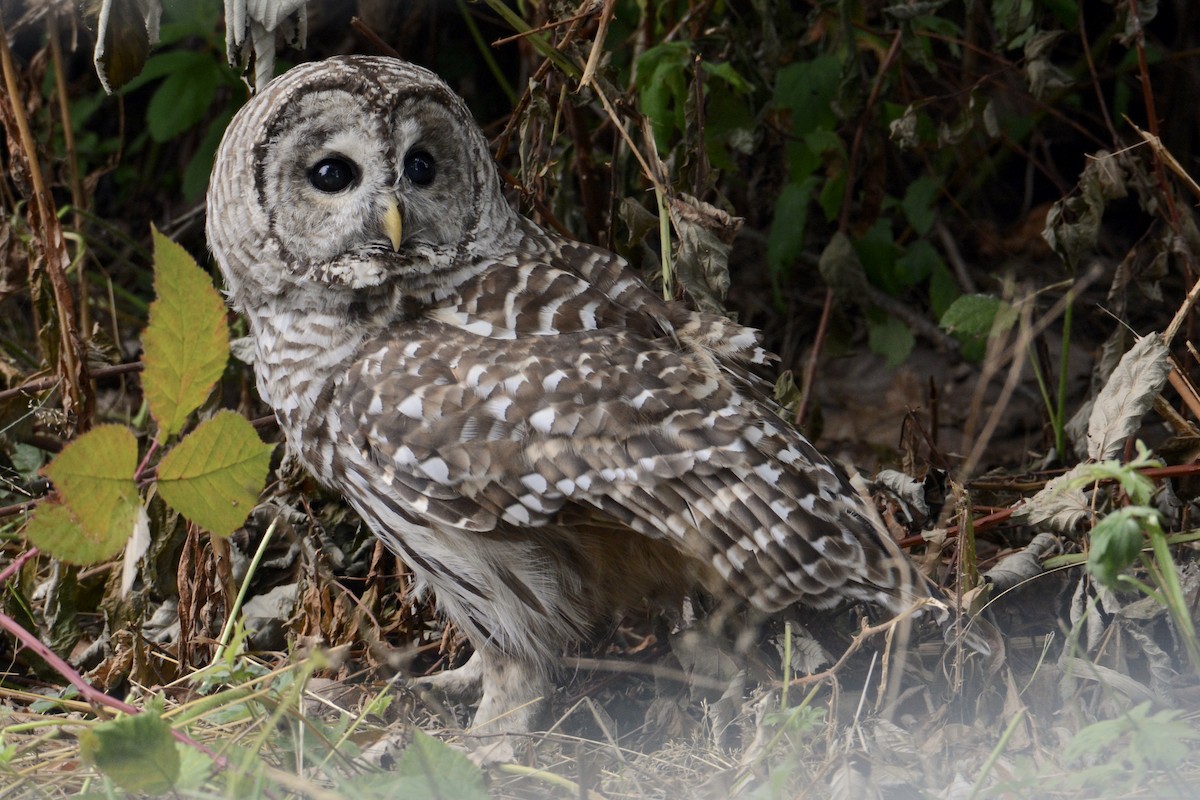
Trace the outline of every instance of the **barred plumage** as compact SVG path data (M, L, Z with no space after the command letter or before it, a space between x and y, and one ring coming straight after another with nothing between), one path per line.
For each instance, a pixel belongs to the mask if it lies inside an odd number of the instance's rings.
M755 330L660 299L614 254L545 232L507 206L484 139L461 101L432 72L389 58L345 57L298 67L270 84L235 117L218 152L208 203L208 235L235 308L246 315L254 341L257 386L275 411L292 451L319 480L341 492L375 531L436 594L441 609L466 631L478 654L468 668L442 683L482 679L484 695L476 720L483 731L519 731L535 725L535 698L546 693L549 666L564 644L616 614L647 604L670 607L697 586L771 612L797 602L824 607L848 596L902 610L927 591L842 472L778 417L768 389L750 368L769 361Z

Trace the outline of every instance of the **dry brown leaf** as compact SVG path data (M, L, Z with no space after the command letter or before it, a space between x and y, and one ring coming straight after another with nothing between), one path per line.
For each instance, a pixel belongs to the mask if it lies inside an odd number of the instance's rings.
M1140 338L1122 358L1095 400L1089 420L1087 437L1089 457L1098 460L1114 458L1123 447L1125 442L1140 426L1142 417L1152 406L1155 398L1165 382L1172 368L1169 359L1169 350L1155 334Z

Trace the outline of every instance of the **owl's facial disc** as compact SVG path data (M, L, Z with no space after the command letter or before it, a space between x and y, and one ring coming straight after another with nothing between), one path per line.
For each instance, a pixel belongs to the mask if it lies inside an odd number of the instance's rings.
M415 294L440 292L448 288L442 275L461 272L462 263L482 264L485 258L512 249L521 234L520 217L505 201L486 140L463 103L438 77L423 69L391 59L348 57L298 67L271 83L240 112L228 130L220 150L220 173L241 170L248 180L210 193L210 205L254 229L256 245L241 255L247 268L227 271L234 291L283 293L312 284L363 290L396 283ZM241 232L212 226L217 252Z

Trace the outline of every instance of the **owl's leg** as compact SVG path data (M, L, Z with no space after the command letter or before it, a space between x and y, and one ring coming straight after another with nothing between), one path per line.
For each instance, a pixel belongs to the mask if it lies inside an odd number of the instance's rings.
M457 668L445 670L435 674L414 679L412 683L422 689L444 693L458 700L470 702L479 698L483 688L483 672L484 660L480 650L476 650L465 664Z
M481 657L483 695L469 733L482 736L494 734L526 733L539 729L549 705L551 686L546 670L528 659L512 655L490 648L476 650L476 655Z

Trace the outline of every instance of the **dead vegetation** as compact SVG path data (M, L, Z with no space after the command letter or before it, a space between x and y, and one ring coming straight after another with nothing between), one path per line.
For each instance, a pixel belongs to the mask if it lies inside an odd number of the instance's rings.
M220 4L168 2L152 50L140 2L114 2L102 72L121 95L105 96L92 63L98 18L55 0L0 4L5 180L0 183L0 471L5 479L0 538L0 797L176 793L180 796L669 798L1190 796L1197 771L1200 570L1194 558L1200 411L1194 304L1200 288L1195 106L1200 10L1184 0L1079 2L633 2L508 4L311 3L305 43L278 41L279 62L393 49L442 73L469 101L491 137L516 204L546 225L621 251L676 298L726 308L763 330L788 369L778 396L818 445L876 475L874 493L899 542L976 619L990 656L947 645L925 624L895 625L858 606L773 620L737 658L697 629L673 632L656 620L629 620L563 660L555 724L514 763L478 769L453 747L467 711L412 692L402 678L463 662L462 643L409 588L402 566L334 499L276 460L262 504L232 537L211 536L162 500L154 484L160 435L136 374L153 290L150 222L202 258L201 201L215 143L246 90L224 60ZM42 468L97 424L118 424L135 435L148 538L141 557L76 566L35 553L25 535L28 511L57 497ZM244 366L231 361L215 393L185 422L189 433L221 407L235 409L274 436Z

